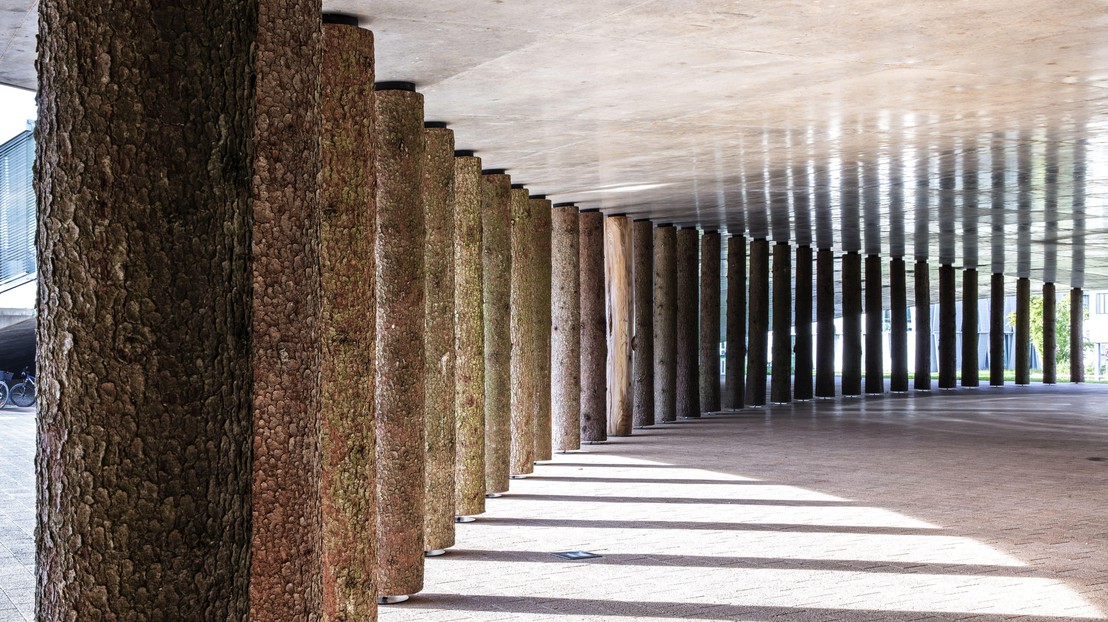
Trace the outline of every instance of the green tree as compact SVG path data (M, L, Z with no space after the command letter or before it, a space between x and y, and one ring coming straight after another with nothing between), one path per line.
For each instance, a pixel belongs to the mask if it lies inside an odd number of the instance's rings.
M1068 299L1064 299L1056 304L1056 361L1060 369L1065 369L1070 359L1070 305ZM1030 334L1033 346L1042 360L1043 355L1044 341L1043 325L1044 307L1044 300L1042 296L1032 296L1030 300ZM1016 313L1011 313L1008 319L1010 325L1015 327L1016 319ZM1088 349L1092 347L1092 343L1085 339L1084 348ZM1088 309L1083 309L1083 319L1088 319Z

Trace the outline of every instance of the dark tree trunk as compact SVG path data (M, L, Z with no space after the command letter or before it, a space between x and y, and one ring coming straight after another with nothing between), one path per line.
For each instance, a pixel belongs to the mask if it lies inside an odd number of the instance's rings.
M521 187L511 188L511 243L510 333L511 343L510 382L510 475L527 475L534 471L534 444L537 355L535 347L535 279L534 224L528 191Z
M681 228L676 235L677 249L676 253L677 265L676 277L677 299L676 323L677 333L676 347L677 351L676 382L676 416L680 418L692 418L700 416L698 358L698 284L697 273L699 232L693 228Z
M746 319L746 241L742 234L731 235L728 241L728 259L727 278L728 284L726 344L726 378L722 406L728 409L740 409L744 407L745 399Z
M865 260L865 291L866 335L865 368L865 392L869 394L884 393L883 365L883 303L882 289L883 279L881 258L876 255L868 255Z
M1083 292L1081 288L1072 288L1070 294L1070 323L1070 381L1074 383L1080 383L1085 381L1083 323L1084 315Z
M537 358L535 410L535 434L534 457L537 462L552 459L551 379L552 281L552 249L551 244L552 206L550 201L542 198L531 198L531 203L534 226L536 262L535 281L535 346Z
M811 246L801 246L796 249L795 284L795 347L794 398L798 400L810 400L813 396L812 315L812 274L813 260Z
M640 428L652 425L654 421L654 398L653 269L653 223L648 220L640 220L633 223L634 332L632 341L633 359L632 381L633 413L633 426Z
M779 403L791 402L792 349L792 337L791 333L792 323L792 289L791 248L785 241L774 244L772 269L773 273L772 294L773 301L772 318L773 335L772 354L771 402Z
M551 367L551 413L554 450L563 452L580 449L581 419L581 366L573 364L581 361L581 343L580 248L580 218L578 208L570 204L561 204L553 208L551 235L552 265L551 304L552 308L551 347L551 361L557 361Z
M605 310L603 216L597 211L580 212L579 218L580 332L580 421L582 442L600 442L606 440L606 362L607 352Z
M961 385L965 387L979 387L978 336L978 271L971 269L963 270L962 323L962 352Z
M1056 368L1057 346L1056 331L1057 327L1056 310L1056 289L1054 283L1043 283L1043 302L1042 325L1043 340L1042 363L1042 383L1047 384L1056 384L1057 380Z
M1003 274L993 273L991 280L990 307L990 352L989 356L990 372L990 386L1004 386L1004 375L1005 366L1004 329L1006 322L1004 315L1004 302L1005 278Z
M956 383L955 378L957 367L956 336L956 288L954 267L950 265L941 265L939 271L939 340L938 344L939 372L939 388L954 388Z
M890 307L891 311L890 342L891 374L890 387L893 392L906 392L909 388L908 378L907 329L908 324L907 311L906 266L904 259L899 257L891 260L890 265Z
M748 309L748 352L746 390L746 403L752 406L764 406L766 402L766 390L768 355L767 347L769 315L769 245L767 240L757 239L750 243L750 261Z
M815 396L823 398L831 398L835 396L835 339L836 331L834 323L835 314L834 253L829 249L818 249L817 254L817 289L816 293L817 329L816 381Z
M931 299L929 279L929 267L926 261L918 260L915 264L914 272L915 292L915 312L914 325L916 340L914 382L914 389L919 390L931 390L931 340L932 336L930 316L931 312Z
M699 378L700 400L700 411L705 412L718 412L721 406L720 359L719 353L720 339L721 267L721 237L717 231L704 232L701 247L700 284Z
M854 396L862 394L862 343L861 310L862 306L861 257L858 253L849 253L842 256L842 289L843 293L842 308L843 317L842 356L842 369L841 388L843 396Z
M653 323L654 349L654 387L655 399L654 424L676 420L677 295L676 280L677 271L676 240L677 229L671 225L660 225L654 231L654 285L653 298L654 308Z
M1017 278L1016 299L1015 352L1015 384L1020 385L1026 385L1030 383L1030 282L1027 277Z
M482 175L481 192L483 266L483 298L485 365L485 484L487 494L498 494L507 491L509 486L510 436L510 357L511 351L510 316L511 245L510 238L511 218L510 177L498 172Z

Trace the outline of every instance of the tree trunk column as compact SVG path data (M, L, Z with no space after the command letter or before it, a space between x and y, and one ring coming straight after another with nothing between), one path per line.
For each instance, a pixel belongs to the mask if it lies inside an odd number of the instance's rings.
M640 428L654 424L654 354L653 313L653 223L647 219L633 222L634 333L632 341L633 355L633 426Z
M1043 298L1042 328L1043 340L1042 363L1043 384L1057 384L1057 340L1056 335L1057 325L1056 302L1056 289L1054 283L1043 283Z
M955 272L952 265L941 265L939 271L939 339L938 343L939 371L939 389L955 388L956 383L957 358L956 345L956 291Z
M721 372L719 350L720 339L721 265L721 237L718 232L710 231L703 234L700 258L699 373L700 407L701 412L718 412L721 406L720 383Z
M537 358L537 375L535 399L535 434L534 457L536 461L546 461L552 459L551 378L552 297L552 203L544 197L534 196L530 198L534 223L536 271L535 276L535 307L536 315L535 346Z
M552 258L552 294L551 360L557 363L551 365L551 410L553 441L553 449L560 452L580 449L581 419L581 368L579 364L581 360L581 311L579 256L580 251L579 214L578 208L572 204L559 204L553 208L551 236Z
M624 216L609 216L604 221L604 253L606 300L605 309L607 324L607 390L606 397L607 431L610 436L629 436L632 430L632 398L631 394L632 374L632 350L631 335L633 320L632 301L632 229L630 217Z
M424 384L424 218L422 192L424 147L423 98L410 84L378 83L375 106L377 118L375 149L377 166L376 279L376 346L375 401L377 426L378 588L379 599L419 592L423 587L425 452Z
M834 255L831 249L818 249L816 256L816 300L817 334L816 377L815 396L821 398L833 398L835 394L835 343L836 329L834 324L835 312L835 292Z
M990 305L990 348L989 352L990 376L990 386L1004 386L1005 353L1004 340L1004 328L1006 320L1004 316L1005 282L1003 274L994 273L991 278Z
M697 272L699 232L694 228L682 228L677 231L677 279L677 370L676 393L676 415L680 418L693 418L700 417L698 355L698 291Z
M537 388L536 376L538 361L535 340L536 327L535 292L536 279L534 223L529 193L522 185L513 185L510 192L511 214L510 243L511 249L510 324L510 476L521 476L533 473L534 466L536 394Z
M865 393L875 394L884 392L883 364L883 312L882 285L883 279L881 257L874 255L868 255L865 260L865 291L866 335L865 362Z
M862 361L861 310L862 306L861 257L859 253L849 253L842 256L842 311L843 315L842 392L843 396L855 396L862 394Z
M454 162L454 220L455 364L454 406L456 423L455 488L455 515L472 516L485 512L485 378L482 235L481 160L468 152L456 152Z
M676 228L671 225L659 225L654 231L654 281L653 302L654 306L653 323L654 349L654 423L671 422L676 419L677 353L677 281Z
M978 307L979 294L977 270L969 269L963 271L962 322L962 350L961 387L979 387L979 373L978 340L979 330Z
M791 295L792 291L791 248L786 242L779 242L774 245L773 256L773 282L772 286L773 306L772 322L773 330L771 394L770 398L773 403L786 403L791 401L792 343L791 329L792 325L792 304Z
M915 356L914 389L919 390L931 390L931 297L929 280L929 267L926 261L916 261L914 270L915 300L915 314L914 323L916 346Z
M726 358L725 383L722 407L729 409L743 409L745 399L746 318L746 240L741 234L731 235L728 241L727 268L728 291L727 298Z
M1016 286L1015 360L1015 384L1020 385L1026 385L1030 383L1030 282L1028 278L1022 277L1017 279Z
M1070 294L1070 380L1074 383L1084 382L1084 376L1085 372L1083 355L1084 349L1083 323L1084 315L1083 292L1081 288L1072 288Z
M907 332L908 320L907 316L906 265L904 259L899 257L891 260L890 265L890 292L891 328L890 341L891 373L890 387L892 392L907 392L909 388L908 375Z
M376 610L375 566L376 516L374 489L376 483L374 389L375 299L374 286L375 166L374 147L373 34L332 15L325 15L322 33L324 50L321 92L321 158L320 193L322 305L320 334L323 354L320 367L323 466L321 485L323 528L323 609L326 619L373 617Z
M511 377L511 286L511 178L501 169L489 169L482 172L481 182L482 248L485 387L485 483L486 495L497 495L508 490L510 477Z
M580 340L580 433L582 442L601 442L606 440L606 363L607 353L605 309L603 216L598 210L580 211L579 222L580 316L581 329Z
M796 250L795 286L796 290L795 311L795 351L794 398L798 400L810 400L813 396L812 315L813 294L812 289L812 275L813 261L811 246L800 246Z
M767 240L757 239L750 243L750 262L748 308L748 351L746 389L746 402L752 406L764 406L766 402L767 358L769 311L769 245Z

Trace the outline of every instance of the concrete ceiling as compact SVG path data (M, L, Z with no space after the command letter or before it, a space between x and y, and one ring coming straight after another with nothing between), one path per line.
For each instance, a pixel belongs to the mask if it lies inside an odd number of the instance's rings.
M427 119L450 122L460 148L475 149L489 167L507 168L514 180L555 200L667 222L864 253L913 257L1067 284L1108 288L1108 150L1108 12L1102 0L935 0L896 3L885 0L668 0L547 1L543 0L325 0L323 9L357 14L376 35L378 80L412 80L426 96ZM24 52L34 20L15 19L36 3L23 0L0 0L5 17L0 29L0 81L32 87L33 57Z

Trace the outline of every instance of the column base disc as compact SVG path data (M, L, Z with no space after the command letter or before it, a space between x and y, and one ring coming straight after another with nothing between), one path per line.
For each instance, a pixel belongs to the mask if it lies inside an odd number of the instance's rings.
M502 493L488 493L484 496L487 498L498 498L502 497Z
M455 516L454 523L469 523L474 522L478 519L472 516Z
M512 480L516 480L527 479L527 475L510 475L510 479Z
M409 600L410 596L406 595L401 595L397 596L390 596L378 597L377 601L379 605L387 605L398 604Z
M444 549L435 549L433 550L425 551L424 554L425 557L435 557L444 555L447 551Z

